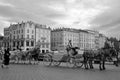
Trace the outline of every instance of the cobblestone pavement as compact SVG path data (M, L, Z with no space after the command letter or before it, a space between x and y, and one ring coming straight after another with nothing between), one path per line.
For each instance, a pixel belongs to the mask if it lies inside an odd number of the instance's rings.
M65 67L65 64L64 64L59 67L47 67L42 65L44 64L40 63L39 65L27 65L15 64L11 64L9 68L10 69L7 69L3 68L5 69L0 68L0 80L120 80L120 67L116 67L112 65L107 65L107 70L103 71L101 71L98 69L98 65L95 65L95 69L91 70L85 70L82 68L78 68L72 69Z

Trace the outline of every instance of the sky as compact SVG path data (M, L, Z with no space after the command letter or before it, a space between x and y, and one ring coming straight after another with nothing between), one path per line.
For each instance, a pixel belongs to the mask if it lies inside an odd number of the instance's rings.
M104 34L109 37L116 37L120 39L120 17L120 4L119 6L120 0L0 0L0 34L3 34L3 30L5 27L9 27L10 24L19 23L23 21L32 21L41 24L45 24L51 26L52 28L63 27L67 27L79 29L86 29L95 30L100 32Z

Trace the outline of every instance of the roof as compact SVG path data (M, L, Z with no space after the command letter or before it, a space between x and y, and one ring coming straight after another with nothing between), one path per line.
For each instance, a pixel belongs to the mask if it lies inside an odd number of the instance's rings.
M58 29L53 29L52 32L57 32L62 31L75 32L79 32L79 30L71 28L56 28Z

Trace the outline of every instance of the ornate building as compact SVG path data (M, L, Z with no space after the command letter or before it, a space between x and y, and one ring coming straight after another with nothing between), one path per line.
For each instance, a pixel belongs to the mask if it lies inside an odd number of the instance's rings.
M70 39L73 47L78 47L83 50L86 49L98 49L104 47L104 44L106 40L106 37L102 34L98 33L100 32L89 30L84 30L68 28L62 28L54 29L51 31L50 27L48 27L45 25L43 25L37 24L31 21L26 21L28 22L22 22L17 24L13 24L8 27L9 28L4 28L4 37L5 37L3 41L4 43L4 45L3 45L6 49L8 46L11 50L15 49L20 48L23 50L25 50L33 48L37 46L39 47L41 52L43 53L47 52L51 50L65 50L67 45Z
M51 29L50 28L46 28L46 25L41 25L37 24L36 27L36 35L35 33L36 37L35 39L36 41L36 46L39 46L42 53L43 53L47 52L51 50Z
M16 24L11 25L7 28L4 28L4 37L5 35L4 46L6 48L8 47L12 50L18 48L22 48L20 49L25 50L33 48L37 45L38 45L37 42L42 40L41 39L40 37L39 39L39 35L42 34L49 36L49 37L46 37L46 40L48 40L48 38L50 39L50 34L51 36L50 32L51 32L50 28L45 27L45 25L40 25L35 23L31 21L26 21L28 22L24 22ZM45 34L44 31L48 31L49 32ZM50 50L49 47L50 48L49 46L46 50L45 48L46 51L47 49ZM39 29L41 32L41 33L38 31ZM50 40L49 42L50 45Z
M86 30L80 30L79 33L79 43L80 47L79 45L80 49L84 49L82 50L87 49L95 49L95 34Z
M51 33L51 44L52 48L50 49L55 50L65 50L67 45L68 45L69 40L71 40L72 44L72 46L77 47L79 47L79 34L78 33L79 31L75 29L64 28L60 28L58 29L54 29Z
M55 50L65 50L67 45L68 45L68 41L71 40L73 47L78 47L83 50L87 49L88 51L88 49L91 50L89 49L95 50L103 47L106 39L106 37L99 33L100 32L89 30L79 30L68 28L60 28L52 30L51 35L51 44L52 48L50 49Z

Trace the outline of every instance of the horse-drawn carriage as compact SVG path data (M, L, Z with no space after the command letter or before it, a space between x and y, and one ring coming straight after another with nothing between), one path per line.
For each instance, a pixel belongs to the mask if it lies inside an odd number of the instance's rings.
M114 63L117 67L118 66L116 52L109 52L112 50L107 49L107 53L106 50L100 49L102 50L93 51L91 50L81 51L81 53L77 52L79 53L75 55L74 56L69 54L66 52L66 54L60 53L61 52L55 53L49 53L45 55L44 54L43 64L47 66L58 66L62 63L66 63L66 66L69 67L77 67L81 68L84 64L85 69L89 69L88 68L92 69L94 68L93 66L93 62L98 61L99 63L99 68L100 70L104 70L105 68L105 62L107 61L116 62ZM72 53L71 50L70 53Z
M80 49L77 47L72 47L71 40L69 40L68 46L67 46L65 51L56 53L55 52L49 53L45 55L43 61L44 65L51 66L51 65L56 66L58 66L62 63L67 63L65 64L69 67L82 67L83 65L83 59L84 61L82 54L83 56L83 51L78 51L80 52L76 51Z
M81 54L77 54L74 56L70 56L72 55L67 54L67 52L61 53L62 52L54 53L49 53L45 55L43 60L43 64L47 66L53 66L51 65L56 66L58 66L62 63L66 63L67 67L82 67L83 65L83 59L82 54L83 54L81 50Z
M10 59L15 63L23 63L26 64L24 63L30 64L34 63L34 64L38 63L38 59L39 55L38 56L39 52L39 49L37 48L33 48L33 49L25 51L18 50L10 51L11 54Z
M115 65L118 66L118 62L117 62L118 60L117 53L115 49L113 47L109 48L103 48L96 50L85 50L81 52L83 53L79 54L79 51L77 54L77 49L78 49L77 47L73 47L70 45L68 45L68 47L66 49L67 52L65 52L66 54L59 53L55 54L56 53L50 53L45 55L43 61L44 64L48 66L55 65L53 66L58 66L63 62L65 62L68 67L82 67L84 64L85 69L91 68L91 69L95 68L93 66L93 62L97 60L98 62L99 60L99 69L101 70L105 70L105 63L106 61L110 61L115 62ZM70 41L69 44L71 44Z

